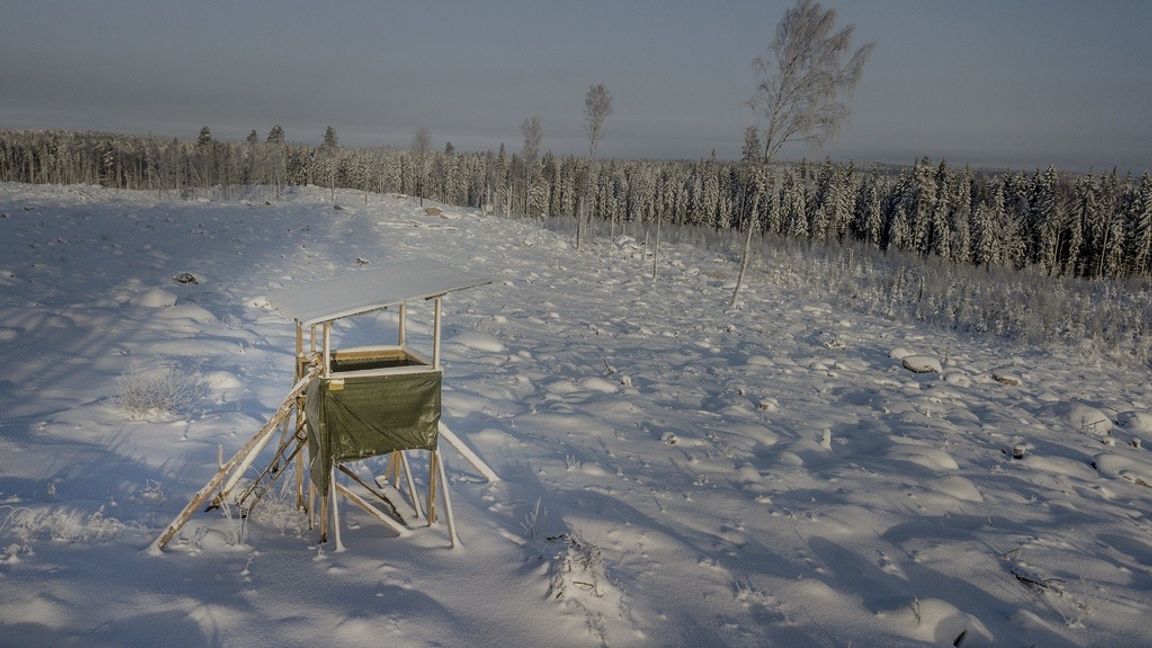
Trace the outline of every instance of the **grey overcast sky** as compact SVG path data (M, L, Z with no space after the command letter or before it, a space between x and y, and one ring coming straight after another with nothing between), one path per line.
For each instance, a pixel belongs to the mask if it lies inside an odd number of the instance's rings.
M0 127L87 129L193 138L204 124L219 138L241 138L254 128L263 136L277 122L293 141L318 143L330 123L346 146L408 145L416 128L429 127L437 147L450 139L462 151L521 145L518 125L527 115L541 115L545 147L559 153L579 153L586 146L581 124L582 96L591 83L604 82L616 98L601 149L606 156L671 158L736 157L752 114L744 104L756 84L749 62L765 49L789 0L655 1L325 1L0 0ZM1152 3L1145 0L825 0L839 12L839 24L856 24L856 43L877 43L852 103L853 115L839 139L818 153L792 148L785 155L907 163L922 155L984 166L1149 169L1152 159Z

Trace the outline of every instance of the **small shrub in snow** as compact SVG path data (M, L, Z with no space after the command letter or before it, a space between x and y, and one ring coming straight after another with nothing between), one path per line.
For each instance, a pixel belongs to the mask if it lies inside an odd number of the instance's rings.
M160 419L185 413L198 397L201 387L194 378L181 372L176 367L164 367L148 371L130 370L118 380L115 402L134 420L145 420Z
M103 507L90 514L67 508L34 509L26 507L14 507L6 505L0 507L0 513L7 511L0 519L0 534L12 533L25 547L37 539L46 539L59 542L74 543L101 542L112 540L120 535L129 527L114 517L105 516Z
M530 540L535 539L539 532L539 529L547 516L547 511L542 506L541 498L537 498L534 506L524 517L521 523L526 538Z
M604 587L606 581L604 560L600 547L584 539L579 531L574 530L570 532L547 538L550 542L560 542L562 546L553 559L549 572L550 579L549 598L562 599L573 589L587 592L598 598L605 596Z
M301 537L308 531L308 522L306 513L296 507L295 492L287 487L288 479L283 488L270 490L250 512L249 517L254 521L262 525L272 527L282 534L294 537Z

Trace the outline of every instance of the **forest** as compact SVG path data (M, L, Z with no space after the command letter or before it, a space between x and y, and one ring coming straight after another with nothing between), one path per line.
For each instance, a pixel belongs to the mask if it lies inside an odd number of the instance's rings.
M524 218L580 217L615 229L625 223L658 223L744 230L750 223L764 233L808 241L855 240L885 251L896 250L980 267L1024 270L1051 277L1152 278L1152 177L1108 172L1071 174L1050 167L1029 172L956 168L924 158L907 167L832 162L762 163L755 128L747 131L742 161L718 160L715 154L697 161L605 160L537 153L536 143L526 142L523 151L459 152L449 143L433 150L427 130L418 132L410 149L342 147L330 126L320 146L292 143L277 125L262 139L254 129L244 142L216 140L205 126L196 139L172 139L87 132L0 130L0 180L27 183L90 184L129 189L179 192L185 198L204 188L227 200L238 187L262 186L273 201L286 186L313 185L361 190L366 202L372 193L397 193Z

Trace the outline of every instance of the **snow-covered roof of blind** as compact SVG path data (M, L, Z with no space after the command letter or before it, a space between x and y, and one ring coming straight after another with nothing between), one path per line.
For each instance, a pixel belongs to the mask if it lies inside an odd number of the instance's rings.
M426 299L490 283L489 279L428 260L419 259L389 264L374 270L352 272L332 279L290 287L269 296L269 303L284 315L305 325L311 325L378 310L410 300Z

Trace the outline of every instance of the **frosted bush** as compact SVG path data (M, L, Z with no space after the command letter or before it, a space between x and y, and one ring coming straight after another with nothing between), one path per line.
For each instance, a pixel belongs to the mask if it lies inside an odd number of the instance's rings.
M168 418L172 416L184 414L199 397L202 387L194 378L171 366L142 371L133 369L121 376L118 381L115 402L134 420L151 420Z
M1099 280L1053 277L1032 268L977 267L898 251L884 252L860 242L815 242L767 235L760 238L760 258L753 263L760 280L856 310L897 320L914 321L982 336L993 336L1048 348L1071 347L1099 351L1124 359L1152 363L1152 285L1146 280ZM661 236L666 245L686 244L719 254L736 264L740 232L664 223ZM627 233L638 240L647 240L652 223L625 223ZM566 232L572 227L568 219L551 219L544 224L555 231Z
M250 512L250 517L254 521L277 530L280 534L296 537L302 537L308 530L308 523L307 514L296 506L294 487L288 487L286 474L284 488L270 490Z
M104 542L114 539L122 534L129 526L115 518L105 515L103 507L90 514L70 508L57 508L35 509L24 507L0 506L0 537L10 534L26 545L37 539L46 539L59 542L75 543Z
M553 557L549 572L550 579L549 598L563 599L573 588L587 592L598 598L605 596L604 586L607 582L604 560L601 548L585 539L579 531L574 530L548 539L549 541L563 543L560 549Z

